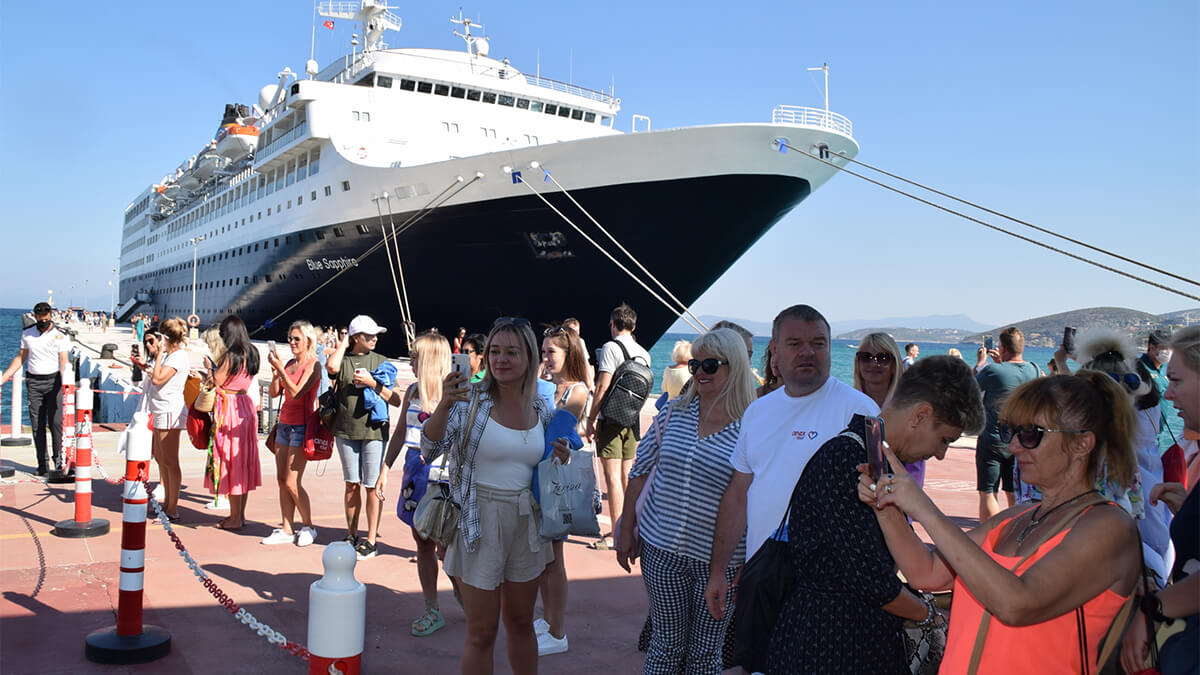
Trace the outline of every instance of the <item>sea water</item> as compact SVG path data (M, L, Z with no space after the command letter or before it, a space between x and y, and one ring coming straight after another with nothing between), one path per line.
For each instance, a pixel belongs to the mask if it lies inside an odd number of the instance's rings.
M11 361L18 354L22 324L21 316L26 310L0 308L0 372L6 370ZM0 417L5 425L11 420L10 414L12 383L8 381L0 390ZM23 424L29 425L28 413L26 409L22 412ZM22 399L25 400L25 392L22 392Z

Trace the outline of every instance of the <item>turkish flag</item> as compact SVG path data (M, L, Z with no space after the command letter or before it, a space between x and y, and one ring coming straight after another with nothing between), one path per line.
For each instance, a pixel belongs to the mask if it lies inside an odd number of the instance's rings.
M330 20L326 20L328 21L323 22L324 27L325 27L332 30L334 27L334 21Z

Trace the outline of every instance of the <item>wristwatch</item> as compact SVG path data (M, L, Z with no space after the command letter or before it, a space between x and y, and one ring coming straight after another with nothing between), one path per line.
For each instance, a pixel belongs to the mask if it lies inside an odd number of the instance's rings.
M1164 615L1162 611L1162 604L1161 600L1156 593L1146 593L1141 600L1141 611L1148 617L1159 623L1172 624L1174 619Z

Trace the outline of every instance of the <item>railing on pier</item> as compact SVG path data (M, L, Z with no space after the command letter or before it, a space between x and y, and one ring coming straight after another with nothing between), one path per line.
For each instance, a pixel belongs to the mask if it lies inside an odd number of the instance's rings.
M851 121L843 115L816 108L797 106L780 105L775 107L772 112L772 123L822 128L841 133L847 136L853 137Z
M535 75L523 74L527 83L559 92L578 96L610 105L615 101L614 97L604 92L589 89Z
M260 163L272 154L291 144L294 141L305 135L307 130L307 120L291 130L275 138L265 146L262 146L257 149L255 157L257 163Z

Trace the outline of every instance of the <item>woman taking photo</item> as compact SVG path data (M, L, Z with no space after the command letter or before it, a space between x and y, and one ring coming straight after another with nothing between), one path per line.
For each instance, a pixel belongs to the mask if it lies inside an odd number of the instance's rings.
M895 573L895 563L871 508L861 503L856 469L869 457L864 444L866 419L855 415L845 432L825 442L808 462L796 484L788 507L787 550L798 582L779 615L767 651L767 673L908 673L902 634L904 618L926 623L936 620L934 608L906 589ZM916 361L905 373L881 413L886 441L897 455L911 461L944 456L949 445L965 431L977 431L985 423L981 396L970 367L960 359L941 354ZM898 520L911 533L903 517Z
M258 351L251 343L245 325L239 317L230 314L220 324L219 333L225 347L210 381L216 388L215 404L213 409L214 429L213 456L209 467L206 471L206 487L215 494L229 496L230 516L216 524L220 529L237 530L244 526L247 495L261 484L261 469L259 455L256 408L247 390L254 385L260 364Z
M429 484L444 480L443 463L440 459L426 466L420 451L421 429L442 398L442 382L451 369L450 346L444 336L436 333L425 333L416 339L410 358L410 366L417 379L405 392L400 406L405 415L406 426L394 432L388 447L384 470L381 474L376 489L381 493L386 489L387 473L403 449L405 479L399 498L404 515L402 519L411 526L415 509ZM438 560L435 542L421 537L414 527L410 529L417 548L417 569L425 606L424 614L410 624L413 636L429 636L446 625L440 611L437 592ZM421 476L425 489L417 492L416 475Z
M1023 478L1041 490L1043 502L1013 506L966 533L944 515L904 472L886 473L877 483L864 474L859 479L859 499L876 507L876 516L898 566L912 586L930 591L954 587L954 605L941 672L1014 673L1076 673L1096 670L1102 639L1141 575L1140 547L1135 523L1122 508L1101 498L1093 487L1101 464L1107 463L1110 482L1128 486L1137 468L1133 448L1133 412L1126 395L1108 374L1082 370L1077 374L1038 378L1022 384L1010 394L1000 412L1000 434L1020 466ZM904 514L921 523L937 548L931 551L917 537L904 518ZM894 472L905 457L884 450Z
M882 410L893 395L899 383L902 371L899 365L902 361L899 347L892 337L885 333L876 332L866 335L860 343L853 366L853 386L869 396ZM923 486L925 467L924 459L904 465L919 486Z
M284 396L284 400L279 412L275 441L275 460L282 525L262 540L263 545L294 543L298 546L307 546L314 542L316 534L312 521L309 496L301 483L307 460L304 449L308 419L313 413L320 382L319 362L316 354L317 337L313 326L306 321L296 321L289 327L288 344L293 356L286 365L272 349L268 354L268 362L273 372L270 388L270 397ZM304 525L300 532L296 531L294 520L297 509Z
M447 574L458 579L468 624L461 664L462 673L490 673L493 669L493 652L499 621L502 616L507 633L509 668L518 675L536 673L538 653L532 618L540 576L553 556L552 548L543 544L538 533L540 517L531 494L533 469L542 458L546 441L544 433L553 413L537 393L538 349L528 319L500 318L493 327L485 343L486 375L480 384L470 389L461 374L452 372L445 378L442 398L422 430L422 454L428 462L446 453L451 470L450 491L462 510L457 530L447 549L444 566ZM570 459L565 442L556 442L555 455L561 463Z
M178 507L181 479L179 452L180 431L186 427L187 409L184 399L184 386L189 373L190 363L187 351L187 327L182 319L172 318L163 322L157 335L157 346L153 368L149 372L149 380L152 387L149 393L149 408L153 421L153 455L158 465L161 483L164 491L163 510L172 521L179 519Z
M755 383L743 338L731 329L715 329L695 339L688 367L693 376L690 389L660 412L639 445L632 468L616 545L617 561L627 572L639 556L650 604L651 632L644 669L646 673L679 673L685 664L688 673L720 673L722 669L721 648L732 612L732 593L719 621L706 608L703 596L708 582L713 536L720 500L734 469L729 461L737 441L741 417L755 397ZM744 541L739 543L725 576L731 585L744 556ZM641 513L637 514L636 505L642 490L650 490ZM648 475L654 468L653 481L647 486Z
M561 325L545 330L542 345L542 360L544 368L555 388L553 399L555 410L567 410L578 420L582 418L589 394L586 384L588 363L578 336L573 329ZM540 656L568 651L568 643L565 633L565 611L567 602L568 586L563 556L563 539L551 541L555 559L547 565L539 583L545 617L534 622Z

